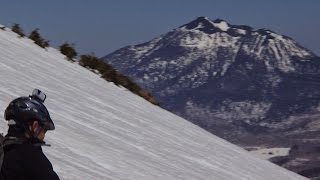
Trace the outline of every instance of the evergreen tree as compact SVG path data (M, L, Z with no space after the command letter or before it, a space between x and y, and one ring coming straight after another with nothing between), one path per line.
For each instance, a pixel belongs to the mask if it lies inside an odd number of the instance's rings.
M45 39L43 39L40 35L38 27L37 29L33 30L30 34L29 38L33 40L35 43L36 44L43 48L45 48L49 46L49 41L45 41Z
M12 31L16 33L21 37L24 37L25 35L23 32L23 31L19 24L15 23L12 27Z
M69 60L73 60L78 54L75 49L74 46L74 44L71 44L70 46L70 44L66 42L67 43L62 44L60 47L60 52L65 55L66 55L67 59Z

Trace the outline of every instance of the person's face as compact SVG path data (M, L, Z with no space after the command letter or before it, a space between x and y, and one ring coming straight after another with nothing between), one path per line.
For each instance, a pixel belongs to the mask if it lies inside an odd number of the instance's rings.
M38 121L34 121L29 127L31 131L32 132L36 132L40 130L40 131L36 137L37 138L42 141L44 140L45 136L45 134L47 130L41 126L40 125Z

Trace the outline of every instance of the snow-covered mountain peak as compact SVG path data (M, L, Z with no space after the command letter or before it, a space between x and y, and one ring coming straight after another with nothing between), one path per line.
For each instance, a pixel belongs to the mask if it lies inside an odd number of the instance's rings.
M308 60L316 57L313 53L301 46L291 38L281 35L265 28L254 30L252 27L244 25L232 25L221 19L217 19L213 21L206 17L200 17L195 20L174 30L173 33L169 33L171 37L165 38L168 40L172 39L180 46L188 48L197 48L203 55L204 51L213 55L221 48L227 48L236 55L240 52L250 56L254 56L264 62L269 70L275 69L275 68L285 72L294 71L295 69L292 64L291 60L297 58L301 60ZM277 61L275 62L269 62L271 61Z
M260 55L261 51L261 45L264 45L265 48L270 41L272 46L276 45L272 41L279 43L274 47L266 47L268 48L282 48L288 51L300 52L301 53L286 54L292 56L296 56L307 59L315 56L314 54L302 47L296 42L292 39L288 37L284 36L265 28L255 30L251 27L246 25L232 25L224 20L220 19L212 20L207 17L199 17L194 20L174 30L176 32L188 34L184 37L182 36L178 36L184 38L183 41L184 41L190 37L205 37L203 38L196 38L199 44L209 44L202 41L211 41L207 39L214 39L215 43L209 43L214 44L222 42L225 42L225 37L233 42L236 38L238 40L238 44L242 44L242 42L252 37L255 41L250 43L254 43L255 50L249 50L248 53L252 53ZM279 59L278 53L274 52L274 56Z
M312 61L317 58L314 54L301 46L291 38L278 34L268 29L260 29L254 30L252 27L244 25L232 25L223 20L219 19L213 21L206 17L200 17L190 22L158 37L148 42L128 48L123 48L103 58L108 62L113 64L124 73L128 73L134 77L142 84L153 89L160 90L159 86L167 86L166 82L177 81L180 85L173 83L171 87L166 87L159 92L160 96L167 94L177 94L187 88L195 89L204 85L216 78L223 77L235 66L239 66L239 64L245 64L242 71L249 72L258 67L262 72L267 71L271 83L273 87L278 85L281 79L273 75L278 72L287 73L294 72L301 73L300 63L306 61Z
M217 32L224 32L228 30L230 28L228 23L226 21L219 19L217 19L213 21L211 20L207 17L198 17L198 18L191 22L180 27L180 29L195 30L203 31L204 32L210 34Z
M116 66L120 69L128 66L133 67L136 65L142 65L141 69L145 69L150 74L144 75L137 81L158 82L176 78L180 72L181 73L188 69L194 69L191 74L178 80L179 82L191 85L191 87L197 87L206 82L211 75L216 76L223 76L234 63L245 63L240 61L245 61L249 58L243 58L244 56L255 59L255 61L263 62L264 66L268 71L279 70L283 72L292 72L296 70L295 64L294 60L306 61L315 57L310 51L302 47L292 39L276 33L267 29L262 29L254 30L252 27L244 25L232 25L221 19L211 20L207 17L200 17L190 22L158 37L148 42L133 46L123 48L105 57L111 63L121 63L121 66Z

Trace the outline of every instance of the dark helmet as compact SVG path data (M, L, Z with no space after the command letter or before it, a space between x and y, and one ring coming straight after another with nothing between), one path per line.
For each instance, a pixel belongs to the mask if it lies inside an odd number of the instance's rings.
M38 98L32 95L28 97L20 97L16 99L11 102L10 103L6 109L4 114L5 120L9 121L8 125L15 125L19 126L24 127L33 121L37 121L47 130L54 130L55 128L54 124L51 118L47 109L44 105L42 101Z

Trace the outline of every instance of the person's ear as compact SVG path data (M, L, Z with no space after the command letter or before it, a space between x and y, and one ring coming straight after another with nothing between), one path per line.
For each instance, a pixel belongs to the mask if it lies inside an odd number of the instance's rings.
M32 124L32 131L34 132L38 129L39 125L38 121L34 121Z

